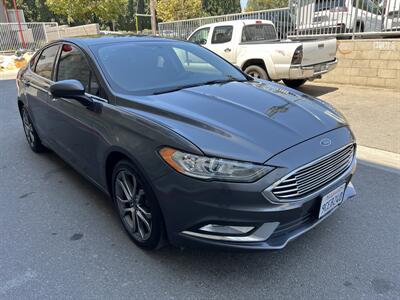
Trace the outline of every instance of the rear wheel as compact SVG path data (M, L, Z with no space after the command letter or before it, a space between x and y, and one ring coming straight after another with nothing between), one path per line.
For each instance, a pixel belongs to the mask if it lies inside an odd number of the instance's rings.
M249 65L244 71L246 74L259 79L269 80L269 78L266 71L261 67L256 65Z
M153 249L158 247L162 240L163 232L163 221L160 208L150 188L131 162L127 160L122 160L115 166L113 174L113 199L121 221L124 228L134 242L134 243L143 248L149 249Z
M307 80L305 79L295 80L291 80L283 79L284 84L292 88L297 88L304 84Z
M21 109L21 114L23 125L23 126L27 141L30 147L34 152L38 153L46 151L48 149L44 146L43 146L30 118L27 109L23 106Z

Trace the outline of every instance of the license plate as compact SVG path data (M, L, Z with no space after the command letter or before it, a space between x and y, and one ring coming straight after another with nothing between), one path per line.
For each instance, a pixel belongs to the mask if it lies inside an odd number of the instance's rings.
M345 188L345 183L337 188L330 192L322 198L319 214L319 218L323 217L325 215L331 211L341 203L343 199Z
M318 65L314 66L314 72L319 72L323 71L327 69L327 66L325 65Z

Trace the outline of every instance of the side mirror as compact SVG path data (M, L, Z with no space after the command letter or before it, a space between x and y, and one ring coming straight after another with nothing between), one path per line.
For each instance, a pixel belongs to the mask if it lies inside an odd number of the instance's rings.
M64 97L69 98L67 97L81 96L85 94L85 92L84 87L80 81L76 80L64 80L56 82L50 86L50 90L51 94L55 97Z
M87 107L91 107L94 103L93 100L85 95L85 89L81 82L77 80L64 80L53 83L50 87L50 91L53 97L62 98L71 98L78 101L83 105Z
M195 41L196 44L201 45L205 45L207 42L207 40L205 39L202 39Z

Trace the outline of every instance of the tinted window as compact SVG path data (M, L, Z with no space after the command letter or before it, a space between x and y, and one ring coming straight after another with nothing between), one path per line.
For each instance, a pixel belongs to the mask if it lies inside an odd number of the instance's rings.
M35 72L39 75L45 78L50 79L51 79L52 72L55 58L59 47L60 46L56 45L47 48L43 50L40 56L36 65Z
M211 43L214 44L221 43L225 43L231 41L232 37L233 30L233 26L218 26L220 27L215 27L213 32L212 39Z
M242 36L242 42L248 42L267 41L276 40L277 38L276 32L274 27L270 24L256 24L252 25L248 25L243 27Z
M207 42L209 32L210 28L204 28L197 31L191 36L189 40L192 42L194 42L200 44L206 44Z
M96 96L98 93L99 88L97 82L94 76L91 72L88 64L86 60L81 51L77 48L73 46L69 45L63 45L59 61L58 68L57 77L57 81L71 79L79 80L85 87L85 91Z
M103 71L112 88L119 92L140 95L146 95L172 88L190 85L200 85L212 80L225 80L231 78L242 80L246 80L243 74L234 67L207 49L191 43L181 42L129 42L123 43L104 44L92 47L97 57Z
M345 0L335 0L337 1L329 0L317 0L315 4L315 11L329 10L333 8L340 7L344 7L345 5ZM362 0L360 0L361 3Z

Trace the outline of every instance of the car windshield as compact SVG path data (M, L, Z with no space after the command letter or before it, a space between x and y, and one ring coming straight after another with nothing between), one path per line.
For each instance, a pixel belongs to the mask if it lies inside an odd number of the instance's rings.
M92 47L103 71L112 88L118 92L137 95L147 95L165 93L185 88L216 83L222 83L230 81L247 81L247 77L233 66L218 56L200 46L191 43L183 42L168 42L164 41L156 42L136 42L132 42L105 44Z

